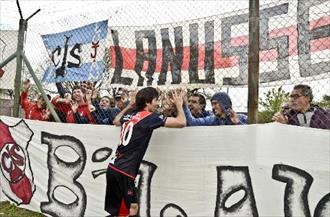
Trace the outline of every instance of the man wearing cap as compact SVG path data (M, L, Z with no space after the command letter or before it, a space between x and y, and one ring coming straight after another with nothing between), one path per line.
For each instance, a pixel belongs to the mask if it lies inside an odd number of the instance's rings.
M230 98L228 94L224 92L217 92L212 96L211 101L212 109L214 114L206 117L197 118L193 117L187 105L184 106L184 111L186 118L187 122L187 126L205 126L228 125L236 125L247 124L247 117L246 115L238 114L232 109L232 103Z

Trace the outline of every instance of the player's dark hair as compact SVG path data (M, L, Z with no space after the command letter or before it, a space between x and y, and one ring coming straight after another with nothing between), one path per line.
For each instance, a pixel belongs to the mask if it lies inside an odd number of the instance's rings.
M158 92L155 88L151 87L147 87L138 91L137 95L136 93L136 98L135 102L136 108L137 111L141 111L145 108L147 103L151 103L153 99L157 99L159 97L159 93Z

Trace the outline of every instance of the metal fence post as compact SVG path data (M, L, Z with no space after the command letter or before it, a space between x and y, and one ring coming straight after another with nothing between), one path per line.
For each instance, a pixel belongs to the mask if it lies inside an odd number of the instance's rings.
M260 32L259 23L259 0L250 0L249 3L249 42L248 65L248 114L249 124L253 124L257 123L258 101L259 95L258 97L259 85L259 30Z
M5 60L4 61L0 63L0 69L3 67L15 58L16 58L17 54L17 52L14 53Z
M21 82L21 78L22 62L22 58L21 54L23 51L23 45L25 36L25 32L27 28L27 24L26 20L22 19L20 19L19 24L19 28L18 39L16 57L16 70L15 81L14 90L15 88L14 97L14 103L13 116L15 117L19 117L19 106L20 100Z
M33 70L31 65L27 58L26 57L24 53L21 54L26 65L36 85L38 89L41 93L53 117L56 122L61 122L61 121L56 112L52 104L49 100L45 92L42 87L41 83L40 82L35 74L34 70Z

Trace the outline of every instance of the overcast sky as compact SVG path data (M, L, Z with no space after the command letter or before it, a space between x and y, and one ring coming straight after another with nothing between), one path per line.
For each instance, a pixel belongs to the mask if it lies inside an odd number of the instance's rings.
M238 0L196 1L147 1L143 0L135 1L116 0L104 1L46 1L20 0L20 5L25 19L38 9L42 9L39 13L29 21L29 25L33 25L42 22L42 23L49 22L77 14L92 13L93 11L106 10L107 19L116 14L116 19L111 21L118 25L145 25L159 23L177 22L181 20L193 19L217 14L221 14L235 10L248 8L248 0ZM0 0L0 24L2 29L18 29L18 25L19 15L15 0L4 1Z
M31 19L29 23L32 24L60 19L64 17L76 14L80 14L84 12L88 12L100 9L106 7L110 9L113 8L113 10L121 6L130 4L135 1L117 1L113 0L109 1L63 1L38 1L28 0L22 1L20 1L20 6L23 14L23 18L27 18L37 10L41 8L41 11ZM17 6L15 0L0 0L0 23L2 27L6 27L12 29L18 29L18 21L20 17Z

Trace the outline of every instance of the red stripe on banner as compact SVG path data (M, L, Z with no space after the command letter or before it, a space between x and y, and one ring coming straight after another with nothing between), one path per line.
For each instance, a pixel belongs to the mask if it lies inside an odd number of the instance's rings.
M311 21L310 24L310 30L312 30L323 26L330 25L330 16L322 16L322 17L316 20Z
M282 36L289 36L289 56L293 56L298 55L297 38L298 36L297 25L288 27L276 29L269 32L269 38L276 38ZM216 41L214 44L214 68L217 69L226 68L230 68L238 65L239 57L234 56L230 57L222 57L222 47L220 41ZM123 57L123 69L130 70L134 70L135 66L136 56L136 49L120 47L121 52ZM312 40L310 43L311 52L320 51L330 49L330 37L325 37L320 39ZM270 49L272 50L260 51L260 62L274 61L278 58L277 49ZM312 30L326 25L330 25L330 16L325 16L321 18L310 22L310 29ZM231 38L230 45L234 47L248 45L248 36L246 35ZM183 49L183 54L182 71L188 71L189 66L190 54L190 47L186 45ZM198 69L204 69L205 45L200 43L199 48L198 65ZM161 68L162 60L162 49L157 49L156 66L156 72L160 72ZM116 57L114 48L112 45L110 48L112 62L112 66L114 69L116 65L115 61ZM143 71L147 71L148 67L148 61L144 61L143 66ZM145 52L149 51L145 48Z
M4 70L0 68L0 78L4 75L5 71Z

